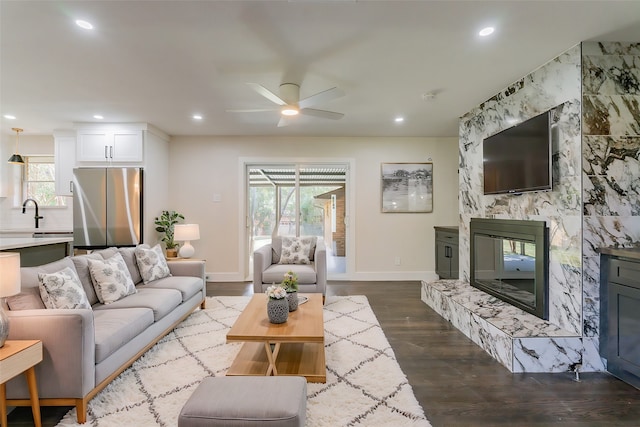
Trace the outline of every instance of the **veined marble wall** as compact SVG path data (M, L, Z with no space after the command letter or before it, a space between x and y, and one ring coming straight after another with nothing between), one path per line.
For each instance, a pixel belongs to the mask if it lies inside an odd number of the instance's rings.
M576 46L507 88L463 117L460 126L460 184L461 188L460 207L460 258L461 278L469 282L469 226L471 217L513 219L546 221L550 233L549 304L549 321L563 329L580 334L582 327L582 271L581 264L582 230L581 179L581 138L580 133L581 61L580 46ZM549 192L525 193L521 195L483 195L482 164L482 142L484 138L546 111L554 109L556 122L553 129L554 161L554 188Z
M596 250L603 246L624 248L640 246L640 43L608 43L586 42L582 44L583 65L582 69L583 87L583 118L582 122L583 146L582 176L583 182L583 290L584 321L583 332L585 337L597 338L599 334L599 284L600 260Z
M601 365L597 359L599 328L599 247L637 247L640 242L640 43L607 43L587 42L574 47L507 88L463 117L460 126L460 278L469 282L469 225L471 217L544 220L550 228L550 323L582 336L582 363L597 371ZM556 111L557 123L553 131L554 151L554 191L543 193L526 193L520 196L506 195L484 196L482 186L482 139L512 125L512 119L524 120L550 109Z

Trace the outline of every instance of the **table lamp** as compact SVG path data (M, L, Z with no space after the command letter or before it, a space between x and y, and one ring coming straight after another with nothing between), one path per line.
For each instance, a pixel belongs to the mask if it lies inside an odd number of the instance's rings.
M20 262L20 253L0 252L0 348L3 347L9 333L9 318L5 312L4 307L6 303L5 298L19 293L21 289Z
M174 226L174 239L177 241L184 241L184 243L181 247L179 251L179 256L183 258L189 258L193 255L195 251L194 247L189 242L193 240L197 240L200 238L199 231L199 224L179 224Z

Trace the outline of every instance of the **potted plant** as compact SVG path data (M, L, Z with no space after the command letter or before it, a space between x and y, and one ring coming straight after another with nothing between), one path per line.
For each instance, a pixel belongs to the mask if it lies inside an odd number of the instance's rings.
M289 311L293 311L297 310L298 306L298 293L297 295L298 287L298 280L297 275L293 271L289 270L288 272L284 274L284 279L281 285L287 292L287 298L289 306Z
M289 306L287 299L286 289L279 285L272 285L267 288L266 293L268 295L267 310L268 318L271 323L278 324L286 322L288 318Z
M168 211L164 210L160 216L155 218L156 231L160 233L164 233L164 236L160 240L165 243L166 249L166 256L169 258L173 258L177 257L177 249L178 245L174 240L174 225L178 223L180 220L184 220L184 216L181 214L174 211Z

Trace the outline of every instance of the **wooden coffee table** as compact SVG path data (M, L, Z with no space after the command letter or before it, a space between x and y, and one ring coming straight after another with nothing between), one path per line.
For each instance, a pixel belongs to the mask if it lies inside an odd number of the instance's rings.
M304 376L308 382L326 382L326 369L324 343L323 302L321 294L303 294L310 299L305 304L301 304L296 311L290 312L287 322L280 324L269 323L266 307L268 298L266 294L255 294L227 334L227 342L245 342L226 375L252 375L256 376L287 375Z

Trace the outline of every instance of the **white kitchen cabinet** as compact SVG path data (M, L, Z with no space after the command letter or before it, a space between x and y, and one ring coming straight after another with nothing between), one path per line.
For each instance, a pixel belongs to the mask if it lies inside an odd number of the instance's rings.
M76 136L75 132L58 132L54 131L54 149L55 171L55 190L57 196L73 196L73 188L72 184L73 178L73 168L75 167L76 153Z
M78 131L77 152L77 162L112 163L138 163L143 161L143 134L142 130L118 130L82 129Z

